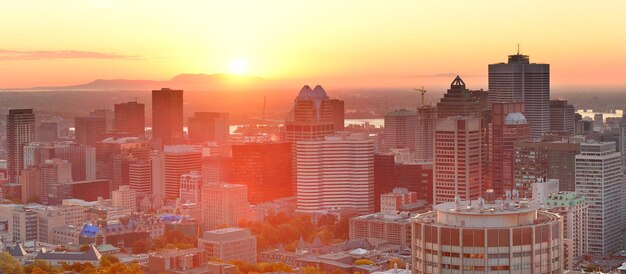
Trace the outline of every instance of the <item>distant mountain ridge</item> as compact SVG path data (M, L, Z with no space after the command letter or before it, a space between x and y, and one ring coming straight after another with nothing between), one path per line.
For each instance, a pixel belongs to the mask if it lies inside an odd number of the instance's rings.
M98 79L88 83L70 86L44 87L36 87L35 90L151 90L166 87L174 89L195 90L235 90L240 89L252 84L258 85L267 82L259 77L243 76L224 74L180 74L168 80L163 81L153 80L106 79Z

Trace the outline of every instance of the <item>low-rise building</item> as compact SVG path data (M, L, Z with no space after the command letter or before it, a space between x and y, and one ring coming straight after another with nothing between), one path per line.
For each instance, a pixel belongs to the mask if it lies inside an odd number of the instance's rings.
M217 258L224 261L238 260L253 264L257 262L256 254L257 250L257 239L248 228L224 228L226 229L221 229L206 231L201 239L198 240L198 248L205 251L206 258Z

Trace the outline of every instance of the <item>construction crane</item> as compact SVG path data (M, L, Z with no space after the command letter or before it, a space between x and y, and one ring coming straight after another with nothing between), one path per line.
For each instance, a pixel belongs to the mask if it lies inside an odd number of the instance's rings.
M423 86L420 88L413 89L416 91L421 92L421 106L424 106L425 96L426 91Z

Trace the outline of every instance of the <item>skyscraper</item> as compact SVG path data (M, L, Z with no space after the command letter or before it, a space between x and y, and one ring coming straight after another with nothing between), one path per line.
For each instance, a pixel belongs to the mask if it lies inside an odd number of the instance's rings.
M203 186L202 215L205 219L201 221L205 230L217 229L220 226L229 226L227 227L237 226L241 220L246 218L248 207L247 189L245 185L229 184L222 183L220 184L212 184Z
M548 167L548 172L547 177L553 179L559 179L559 191L575 191L575 159L576 155L580 154L580 144L582 140L578 140L577 138L567 138L561 141L549 142L546 147Z
M326 136L333 134L335 131L334 126L335 122L333 116L332 103L325 91L322 87L318 85L313 89L305 84L294 101L294 106L288 118L285 123L285 140L289 142L294 142L304 140L315 140L322 139Z
M180 191L180 179L183 174L193 171L201 171L202 162L201 159L201 152L196 150L193 146L183 145L164 146L164 157L165 163L164 165L165 199L175 199L179 197Z
M488 98L490 105L496 102L524 102L526 106L526 118L530 126L530 133L532 139L540 140L542 135L550 130L550 69L549 64L540 64L530 63L528 55L517 54L508 56L508 63L489 64Z
M334 125L334 130L337 131L342 131L344 130L345 118L345 104L343 100L337 99L332 99L329 101L331 101Z
M115 104L114 108L115 114L115 129L119 132L127 133L129 136L136 137L144 137L145 129L145 105L141 103L136 102L130 102Z
M525 112L524 103L501 103L497 102L492 104L492 126L490 142L491 142L491 162L490 164L491 186L497 195L502 195L507 191L514 189L514 144L518 141L527 141L529 138L529 128L524 113Z
M514 144L514 188L518 190L520 197L524 197L528 198L532 197L532 189L531 184L541 180L547 180L548 174L547 142L531 141L519 141Z
M190 117L188 121L188 135L190 142L196 144L206 142L208 141L220 143L227 141L229 137L229 114L222 112L195 112L194 117Z
M103 116L88 115L90 116L78 117L75 118L75 141L79 144L83 145L94 146L100 141L104 139L107 128L106 118Z
M550 195L544 202L549 211L556 213L563 217L564 227L563 238L572 240L573 244L572 253L574 259L587 253L588 229L588 206L585 197L578 195L574 192L558 192Z
M406 109L402 109L391 112L385 114L384 119L384 125L385 151L389 151L392 149L400 149L407 148L412 155L414 155L416 147L417 127L417 119L416 112Z
M456 195L466 200L473 199L477 199L480 195L484 186L482 185L486 174L486 169L483 158L487 156L483 148L484 143L481 124L481 118L459 117L438 118L435 124L434 151L434 192L433 196L435 204L446 202L454 201Z
M36 138L35 121L35 116L32 109L10 109L7 118L7 127L6 131L7 137L7 164L9 183L18 183L20 172L23 168L23 146L31 142L34 142Z
M251 204L257 204L295 195L293 180L292 153L292 144L287 142L281 143L262 143L234 144L232 147L232 177L231 181L236 184L247 185L248 199Z
M437 104L437 118L444 118L457 116L478 117L482 117L482 111L478 99L467 89L463 80L457 75L451 84L448 90Z
M570 134L575 134L575 111L574 107L564 100L550 100L550 132L566 132Z
M415 157L416 161L421 162L433 162L433 147L434 129L434 125L436 117L436 109L428 105L423 105L417 109L417 126L416 130L417 132L416 138Z
M322 140L297 142L295 147L296 159L297 210L305 212L312 212L332 208L357 208L361 214L373 213L374 209L374 146L372 141L367 139L363 136L331 136Z
M588 204L588 252L592 254L608 254L622 249L621 239L624 220L623 200L624 186L622 166L620 153L615 151L615 142L601 142L589 141L581 144L581 154L576 156L576 193L586 197Z
M178 144L182 143L183 139L183 90L174 90L167 88L162 88L161 90L152 90L152 138L162 144L160 145Z

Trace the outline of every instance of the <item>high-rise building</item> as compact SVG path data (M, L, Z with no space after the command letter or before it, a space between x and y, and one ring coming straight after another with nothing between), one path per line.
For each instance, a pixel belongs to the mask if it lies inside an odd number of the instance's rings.
M576 155L580 154L580 144L582 140L575 138L567 138L561 141L549 142L546 147L548 167L547 178L559 179L559 191L575 191L575 159Z
M191 143L197 144L207 142L213 142L222 143L228 140L229 136L229 114L222 112L195 112L194 117L190 117L188 121L188 136Z
M443 118L459 116L482 117L482 112L479 101L476 98L467 88L463 80L457 75L451 84L448 90L437 104L437 118Z
M589 141L581 144L581 154L576 156L576 193L586 197L588 204L588 252L592 254L607 254L622 249L621 241L623 225L623 200L624 186L621 156L615 149L615 142L601 142Z
M407 148L411 154L415 154L416 147L417 127L417 119L416 112L406 109L402 109L391 112L385 114L384 121L384 125L385 151L387 152L393 149L402 149Z
M36 137L35 122L35 116L32 109L10 109L7 118L6 130L7 138L7 166L9 182L12 183L18 183L20 173L23 168L24 158L23 147L30 142L34 142Z
M152 166L150 160L140 160L136 161L133 161L128 164L128 175L129 187L135 191L139 195L145 196L148 195L148 196L153 194L152 179Z
M94 146L100 141L104 139L107 129L106 117L100 116L88 115L90 116L78 117L75 118L75 140L78 144L83 145Z
M180 194L179 196L183 202L190 202L195 204L200 205L202 198L202 174L198 171L192 171L184 174L180 178Z
M54 157L67 161L71 165L72 171L72 180L75 181L96 180L96 151L95 147L75 144L77 143L63 142L61 143L57 143L54 147Z
M131 101L130 102L115 104L114 108L115 116L115 129L119 132L125 133L129 136L136 137L144 137L145 129L145 105L141 103Z
M202 157L202 174L203 184L214 184L224 182L232 182L232 157L225 157L220 155L214 156L212 155L207 157Z
M619 146L618 150L621 154L622 156L622 160L624 168L626 168L626 117L622 117L622 123L621 121L618 131L619 129Z
M540 140L542 135L546 133L550 130L550 69L549 64L540 64L530 63L528 55L517 54L508 56L508 63L498 63L489 65L488 97L490 105L496 102L525 102L526 110L525 116L530 126L531 139Z
M111 201L113 206L118 208L129 209L133 212L137 212L136 192L127 185L121 185L118 190L113 190L111 196Z
M193 171L201 171L202 162L201 159L201 152L197 150L192 146L186 145L173 145L164 147L164 153L165 199L175 199L179 197L180 191L180 179L183 174Z
M484 157L487 157L484 147L484 142L481 122L481 118L461 117L438 118L435 124L434 151L434 172L433 176L434 184L434 204L452 201L458 196L466 200L479 198L484 186L482 185L486 175L486 167L484 164Z
M576 258L587 253L587 245L588 237L587 233L588 219L588 206L584 196L578 195L574 192L558 192L551 195L543 202L549 211L559 214L563 218L564 228L563 238L573 240L572 257Z
M51 142L58 141L59 139L59 127L58 123L54 122L41 122L38 127L37 125L36 133L37 131L37 136L36 138L38 142Z
M570 134L575 134L575 111L574 107L564 100L550 100L550 132L566 132Z
M333 122L334 120L334 130L337 131L342 131L344 130L345 122L345 104L343 100L337 99L331 99Z
M140 139L136 137L125 137L123 138L107 138L98 143L96 148L97 174L97 178L110 180L112 184L112 189L117 189L120 185L129 185L129 164L134 161L145 160L149 160L151 151L150 144L147 140Z
M433 163L418 163L410 162L398 163L395 164L395 176L396 182L395 187L407 189L408 191L416 193L417 199L425 201L429 203L433 203Z
M514 188L519 191L519 196L528 198L532 196L532 191L531 184L541 180L547 180L548 176L547 142L529 141L521 141L514 144Z
M495 102L492 104L491 119L491 136L489 139L491 143L491 162L489 166L491 171L491 188L495 191L496 195L502 195L508 190L514 189L514 143L520 141L526 141L530 138L529 133L529 127L526 119L524 115L525 110L524 103L505 103Z
M305 84L294 101L294 106L288 118L285 123L285 141L294 143L303 140L317 140L322 139L326 136L331 135L335 132L334 126L335 122L333 116L332 103L325 91L322 87L318 85L313 89Z
M292 143L285 142L281 143L259 143L237 144L232 145L232 176L231 181L236 184L247 185L249 203L253 204L257 204L274 200L280 198L294 196L295 192L293 188Z
M305 212L312 212L332 208L357 208L360 214L374 213L374 143L363 136L356 135L354 136L338 136L326 137L325 140L305 141L297 142L295 148L296 168L297 210Z
M22 172L22 188L21 199L24 203L31 202L38 202L47 205L51 205L60 204L65 191L62 185L68 183L72 183L72 178L71 165L66 161L60 159L54 158L46 160L42 163L34 166L30 166Z
M183 139L183 90L174 90L167 88L162 88L161 90L152 90L152 138L162 144L160 145L178 144L182 143Z
M563 273L563 221L559 215L542 210L538 201L519 200L510 196L504 201L487 201L483 200L446 202L434 206L433 211L418 215L412 219L412 273L455 273L459 272L484 273Z
M423 105L417 109L417 129L415 153L415 157L416 161L421 162L431 162L432 164L433 159L434 151L433 153L434 124L436 117L436 109L428 105Z
M248 208L247 187L243 185L220 183L222 184L216 184L204 185L202 196L203 197L201 209L203 218L202 223L205 230L215 229L221 226L227 226L229 227L238 226L240 221L246 218Z

